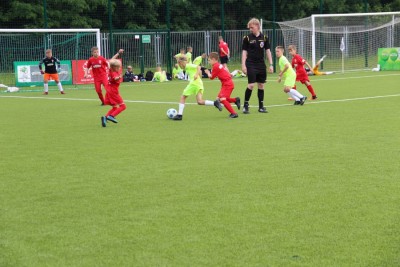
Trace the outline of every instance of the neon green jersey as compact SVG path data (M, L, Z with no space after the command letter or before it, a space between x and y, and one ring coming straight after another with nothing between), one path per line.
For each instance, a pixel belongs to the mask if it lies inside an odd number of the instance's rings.
M200 66L203 60L204 59L200 56L196 57L193 61L193 64Z
M185 54L184 54L179 53L175 55L175 58L185 57Z
M188 52L186 53L187 61L189 64L192 64L192 53L190 52Z
M166 75L164 73L160 72L155 72L154 74L153 81L160 82L164 82L166 79Z
M176 74L177 75L182 72L182 69L178 67L179 68L175 68L175 66L172 71L174 78Z
M292 76L296 77L296 73L293 69L291 64L290 64L288 60L285 56L281 56L279 60L279 67L281 71L285 68L286 65L290 66L289 67L283 74L283 78L292 77Z
M189 77L190 84L202 85L203 84L201 79L201 75L198 75L197 79L195 81L194 78L195 75L198 71L198 66L194 64L186 64L185 70Z

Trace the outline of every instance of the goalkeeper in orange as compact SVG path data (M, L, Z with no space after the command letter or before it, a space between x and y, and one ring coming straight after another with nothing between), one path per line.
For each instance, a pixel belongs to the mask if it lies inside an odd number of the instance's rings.
M319 67L322 62L326 57L326 55L324 55L316 64L312 69L306 68L307 73L309 76L316 75L314 76L328 75L333 74L335 73L331 71L329 72L323 72L319 71Z

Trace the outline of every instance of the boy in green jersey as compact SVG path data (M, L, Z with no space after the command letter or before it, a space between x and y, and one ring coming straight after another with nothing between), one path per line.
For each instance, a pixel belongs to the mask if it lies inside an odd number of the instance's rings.
M186 51L187 51L186 55L187 61L189 64L192 64L192 56L193 48L190 46L188 46Z
M185 54L185 50L186 49L182 48L180 49L180 53L179 53L174 56L174 58L178 61L179 58L184 57L185 57L186 53Z
M200 66L202 65L203 58L204 59L206 58L206 54L204 52L202 55L197 57L193 60L193 64Z
M161 67L157 67L156 70L156 72L154 74L153 80L151 81L156 82L163 82L167 81L166 72L164 71L162 71Z
M183 91L180 100L179 106L178 113L172 120L182 120L184 108L187 97L191 95L196 95L196 100L199 105L214 106L222 112L222 107L219 100L212 101L208 100L203 100L203 96L204 88L203 83L201 79L201 67L196 65L187 63L187 57L182 57L178 59L179 67L183 70L185 70L188 76L189 83Z
M307 97L302 95L298 91L293 89L295 85L296 79L296 73L293 69L287 58L283 55L285 49L281 46L277 46L275 50L276 56L278 59L280 71L278 80L279 84L282 80L283 77L284 79L284 87L283 91L293 98L294 100L295 98L295 105L303 105L304 103L307 99Z
M184 79L184 75L183 71L179 66L178 64L175 64L173 69L172 72L173 79Z

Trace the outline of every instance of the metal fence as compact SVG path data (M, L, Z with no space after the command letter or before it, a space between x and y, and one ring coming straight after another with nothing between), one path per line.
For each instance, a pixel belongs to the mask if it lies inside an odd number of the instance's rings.
M173 62L173 56L179 53L181 48L185 49L190 45L193 49L193 57L199 56L203 53L208 54L213 51L218 52L218 38L221 34L221 31L196 31L192 32L170 32L171 43L170 50L168 50L168 44L167 40L168 36L168 32L128 32L114 33L113 38L116 49L125 48L124 61L124 65L131 65L136 69L142 71L149 69L155 69L156 66L161 66L166 69L169 68L168 63ZM225 40L229 46L231 55L230 62L233 64L240 64L242 51L241 46L243 37L248 34L248 30L232 30L230 31L225 31ZM271 39L271 45L276 44L283 44L283 36L281 30L276 30L268 29L263 32ZM113 56L107 52L109 47L109 33L103 35L103 53L108 57ZM150 43L143 43L141 38L145 35L150 35Z

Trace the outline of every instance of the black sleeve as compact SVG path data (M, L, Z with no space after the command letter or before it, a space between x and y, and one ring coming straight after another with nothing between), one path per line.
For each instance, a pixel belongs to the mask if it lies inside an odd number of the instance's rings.
M269 39L267 36L264 36L264 41L265 39L264 43L265 45L264 44L265 50L271 49Z
M58 68L62 67L61 66L61 64L58 58L53 57L53 58L56 63Z
M242 50L248 51L246 50L248 50L249 42L249 38L248 36L244 36L242 43Z
M39 63L39 69L42 70L42 65L44 62L44 57Z

